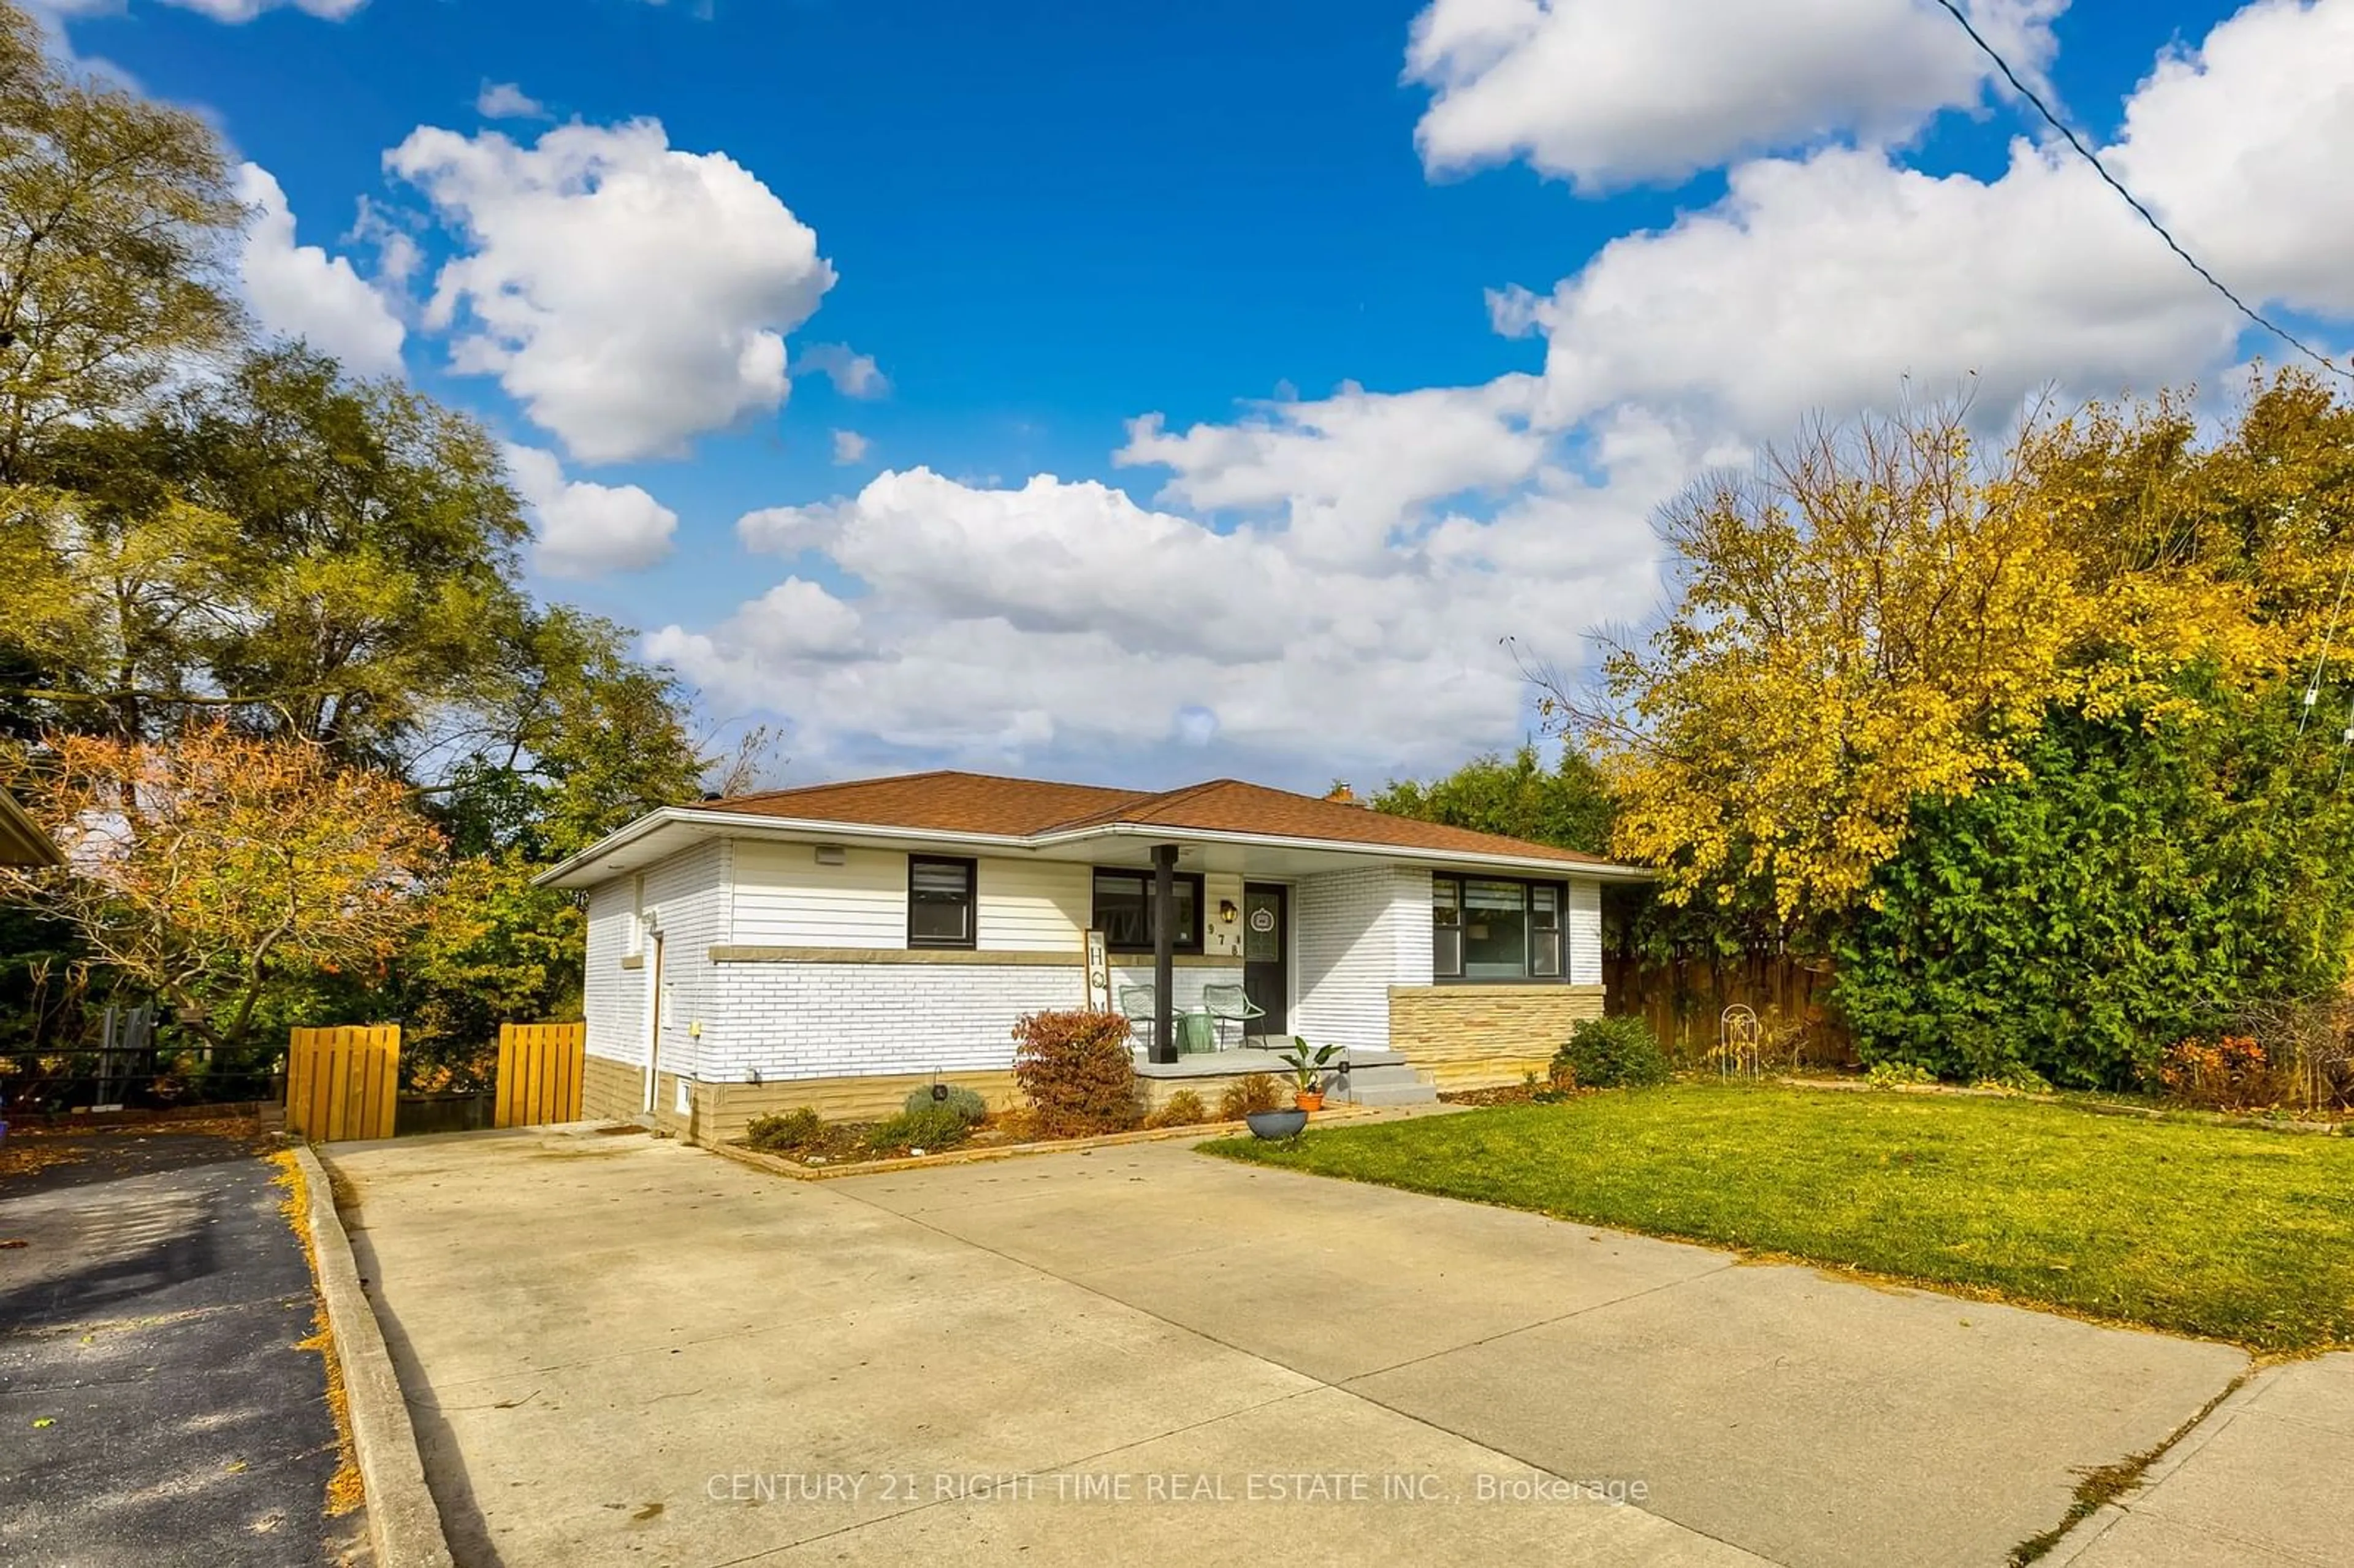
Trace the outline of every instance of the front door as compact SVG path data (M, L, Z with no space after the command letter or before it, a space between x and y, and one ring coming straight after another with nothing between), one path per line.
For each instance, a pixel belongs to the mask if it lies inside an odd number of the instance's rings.
M1246 885L1245 891L1244 946L1246 993L1252 1003L1266 1014L1246 1026L1253 1034L1288 1035L1288 1009L1289 988L1288 927L1288 888L1271 885Z

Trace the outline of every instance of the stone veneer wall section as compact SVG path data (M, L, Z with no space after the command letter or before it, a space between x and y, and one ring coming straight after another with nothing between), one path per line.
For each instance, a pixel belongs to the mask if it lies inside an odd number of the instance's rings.
M1416 1068L1427 1073L1443 1090L1515 1085L1531 1070L1542 1075L1577 1021L1603 1015L1605 989L1600 984L1491 984L1394 986L1389 992L1391 1044Z
M753 1118L808 1107L831 1121L876 1121L900 1113L910 1092L928 1089L933 1080L928 1074L771 1082L758 1085L705 1082L691 1086L693 1111L689 1119L668 1115L663 1125L692 1141L710 1145L742 1139ZM1021 1100L1011 1071L945 1074L944 1080L981 1094L992 1111L1009 1108ZM663 1111L674 1112L674 1086L665 1088Z
M638 1120L642 1117L643 1067L591 1054L586 1056L581 1112L584 1119Z

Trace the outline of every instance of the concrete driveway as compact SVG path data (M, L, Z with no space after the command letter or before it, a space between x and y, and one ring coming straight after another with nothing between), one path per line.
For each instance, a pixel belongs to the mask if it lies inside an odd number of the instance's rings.
M562 1132L342 1147L329 1152L357 1201L352 1235L410 1398L426 1461L461 1564L734 1563L797 1560L1479 1562L1692 1564L1991 1564L2065 1515L2083 1473L2160 1444L2246 1368L2237 1351L1734 1260L1722 1254L1467 1204L1218 1161L1170 1143L802 1184L644 1137Z

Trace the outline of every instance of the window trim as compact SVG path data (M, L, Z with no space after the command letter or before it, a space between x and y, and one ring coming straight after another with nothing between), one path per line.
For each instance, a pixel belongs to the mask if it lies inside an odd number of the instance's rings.
M1452 884L1456 889L1457 931L1462 932L1466 894L1463 885L1470 881L1514 885L1522 887L1524 930L1523 972L1514 977L1471 977L1461 972L1462 954L1468 938L1458 935L1457 946L1458 968L1453 974L1438 970L1436 940L1433 952L1433 983L1439 985L1541 985L1569 984L1573 962L1569 938L1572 908L1569 882L1561 879L1516 877L1483 873L1444 872L1433 874L1433 924L1435 932L1438 883ZM1555 889L1559 970L1553 975L1534 973L1536 927L1532 891L1543 886Z
M907 857L907 879L906 938L909 949L943 950L973 950L977 948L979 904L978 859L971 857L911 853ZM966 875L965 908L967 912L966 933L960 939L917 936L913 916L917 906L915 880L918 863L962 866Z
M1151 956L1156 950L1151 944L1137 947L1113 943L1096 900L1096 877L1105 874L1140 877L1145 885L1148 917L1155 878L1155 868L1110 865L1098 865L1090 867L1090 922L1094 928L1105 931L1108 953ZM1204 914L1205 888L1204 873L1178 871L1172 873L1172 884L1190 884L1193 890L1193 907L1189 943L1187 931L1182 929L1172 934L1172 951L1175 955L1198 956L1205 950Z

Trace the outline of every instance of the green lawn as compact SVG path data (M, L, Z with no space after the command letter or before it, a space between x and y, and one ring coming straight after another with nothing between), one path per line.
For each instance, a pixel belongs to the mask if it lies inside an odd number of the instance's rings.
M1988 1290L2011 1298L2279 1351L2354 1343L2354 1140L2105 1116L2061 1105L2007 1099L1866 1092L1681 1086L1312 1133L1288 1146L1231 1139L1204 1146L1214 1154L1932 1283Z

